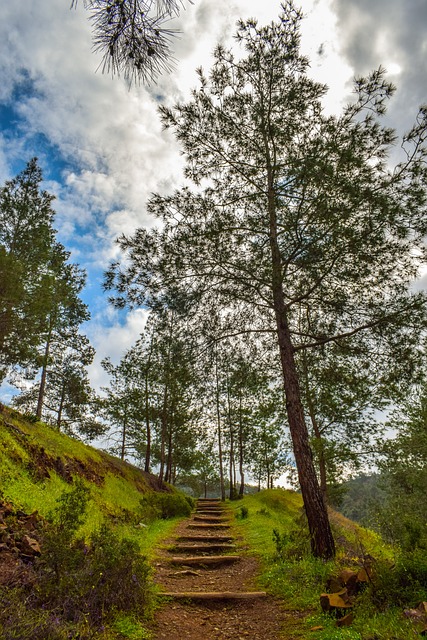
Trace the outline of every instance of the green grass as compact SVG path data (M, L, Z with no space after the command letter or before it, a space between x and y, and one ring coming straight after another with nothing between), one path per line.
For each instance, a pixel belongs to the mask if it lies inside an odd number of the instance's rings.
M337 547L336 560L327 562L311 557L308 534L303 516L301 496L293 492L278 489L263 491L229 504L236 514L235 527L243 536L253 553L260 559L261 571L258 585L283 600L285 608L293 614L286 617L284 637L320 640L408 640L419 636L411 623L403 615L403 606L398 607L393 604L391 594L390 601L380 608L375 606L371 592L362 595L354 609L355 618L350 627L337 628L336 619L322 612L319 599L321 593L326 591L327 578L345 568L359 568L368 554L382 563L391 567L397 550L385 544L379 535L350 521L339 514L331 512L330 516ZM273 536L273 529L277 531L276 542Z
M146 513L147 503L155 492L150 486L152 480L144 472L105 453L67 436L40 422L28 421L16 411L2 408L0 412L0 497L27 513L38 511L42 517L48 517L59 508L58 498L75 489L77 477L89 491L88 502L82 525L75 532L76 537L85 539L86 545L90 545L105 525L111 528L111 533L106 540L109 545L110 536L129 543L137 543L138 555L153 560L156 547L168 536L181 518L154 519ZM155 601L149 594L144 610L122 612L118 610L109 611L102 629L85 628L82 619L74 629L72 623L62 620L52 636L56 639L74 637L89 638L99 640L149 640L150 636L144 625L145 617L149 616ZM16 621L18 637L46 638L51 632L52 612L32 606L24 608ZM19 588L8 591L0 589L0 598L6 598L5 603L18 611L20 599L27 596ZM184 500L170 488L172 492L166 501L170 508L179 506ZM153 587L149 585L148 594L154 593ZM76 578L84 583L83 574ZM65 552L64 561L70 555Z

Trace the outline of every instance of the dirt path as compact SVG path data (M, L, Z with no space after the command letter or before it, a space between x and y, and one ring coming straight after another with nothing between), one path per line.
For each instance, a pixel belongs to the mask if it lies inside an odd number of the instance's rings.
M167 548L160 550L155 567L155 581L161 590L170 596L157 612L152 630L154 640L211 640L215 639L230 640L276 640L281 637L280 630L286 615L278 601L257 589L256 580L259 569L257 559L244 554L247 550L241 540L235 537L230 526L231 514L219 501L205 501L199 500L195 515L178 526L172 539L166 541Z

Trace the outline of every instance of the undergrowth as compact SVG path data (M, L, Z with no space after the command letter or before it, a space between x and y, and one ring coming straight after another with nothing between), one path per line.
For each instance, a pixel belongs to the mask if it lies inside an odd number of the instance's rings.
M76 482L74 488L58 497L56 508L49 514L49 522L45 524L42 533L42 555L32 563L26 583L13 587L4 586L0 592L0 618L4 640L63 640L73 638L83 640L106 637L106 627L116 624L118 613L137 617L141 622L141 616L149 615L152 604L152 591L149 566L136 541L119 537L116 532L104 525L92 533L87 541L75 535L84 520L89 498L89 489L81 482Z
M0 497L19 511L29 514L38 511L40 518L36 535L43 549L40 557L27 560L18 579L0 581L0 639L5 640L147 640L151 637L145 627L146 619L150 618L155 601L148 560L159 540L167 536L179 517L189 514L194 502L165 485L162 492L149 488L157 481L134 467L61 434L40 422L27 423L20 414L3 407L0 413ZM19 522L10 514L6 523L12 530Z
M259 585L284 600L287 609L301 613L289 617L289 633L294 638L325 640L408 640L419 636L419 630L402 614L405 608L416 607L421 601L427 601L427 561L423 550L414 550L407 552L386 545L380 536L349 521L338 514L331 513L331 520L338 553L334 561L326 561L312 557L306 520L303 513L301 496L291 491L279 490L268 490L246 497L236 510L236 524L250 546L259 557L263 566ZM320 594L326 592L328 579L346 569L357 570L372 563L371 579L356 599L354 609L354 620L349 627L338 628L336 618L322 612L320 605ZM246 509L247 517L241 518L240 511Z

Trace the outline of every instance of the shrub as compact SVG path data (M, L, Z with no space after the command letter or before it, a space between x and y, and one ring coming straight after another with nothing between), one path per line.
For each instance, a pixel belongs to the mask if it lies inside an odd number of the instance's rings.
M63 575L60 584L56 585L54 594L49 594L56 602L56 606L62 608L65 619L78 621L84 617L93 624L100 623L114 610L133 612L143 612L149 601L149 578L150 570L145 558L140 553L138 542L127 539L121 539L104 525L91 536L89 546L82 547L77 541L76 545L80 552L82 560L76 571Z
M142 518L149 521L159 518L165 519L182 516L187 518L191 513L194 503L192 498L179 493L150 493L143 497L140 502L142 511Z
M393 606L405 606L416 607L422 601L427 601L427 558L424 550L417 549L409 552L401 552L393 566L383 561L379 561L375 563L369 595L378 607L384 609Z
M249 514L249 511L247 506L241 506L236 514L236 517L239 519L247 519Z
M0 626L3 632L2 640L91 640L108 623L122 611L139 617L147 611L151 596L150 568L136 541L120 537L105 526L94 532L86 543L74 535L84 520L89 493L81 481L58 499L58 505L49 516L51 523L46 525L43 537L42 554L32 568L29 581L20 588L0 588Z
M80 526L84 523L90 492L81 480L77 480L72 490L64 493L56 500L58 506L48 514L47 518L52 525L45 530L43 544L43 561L48 572L54 572L56 581L60 581L61 577L79 566L83 559L78 545L73 543L75 535Z

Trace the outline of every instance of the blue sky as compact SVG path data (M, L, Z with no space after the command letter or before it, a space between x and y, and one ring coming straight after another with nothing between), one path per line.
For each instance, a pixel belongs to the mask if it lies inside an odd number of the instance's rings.
M195 0L192 5L188 3L175 25L183 32L175 43L176 71L168 76L162 76L154 87L127 87L122 79L109 77L96 72L100 60L91 52L90 26L81 0L76 10L70 10L70 0L14 0L0 5L0 183L20 172L31 157L37 156L44 173L46 189L55 194L56 225L59 240L72 252L72 259L88 271L88 285L83 295L93 317L84 329L97 350L97 359L90 372L94 386L106 383L99 361L107 355L115 362L140 334L146 317L144 309L119 314L109 306L101 287L103 271L118 254L113 240L122 232L131 233L138 227L153 224L146 212L146 202L151 192L169 192L182 183L182 162L177 145L170 134L162 131L157 111L159 100L169 103L186 98L196 81L195 69L199 66L209 67L211 51L219 40L230 43L237 18L257 17L261 23L274 19L279 13L281 3L270 0ZM338 110L351 94L351 79L356 74L365 74L382 64L399 89L390 107L388 123L402 133L410 128L419 105L427 100L427 3L423 0L299 0L307 16L303 28L303 49L311 57L311 75L330 86L326 107L330 111ZM424 279L416 286L424 286Z

